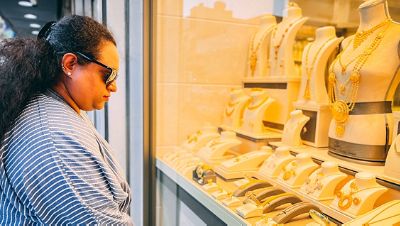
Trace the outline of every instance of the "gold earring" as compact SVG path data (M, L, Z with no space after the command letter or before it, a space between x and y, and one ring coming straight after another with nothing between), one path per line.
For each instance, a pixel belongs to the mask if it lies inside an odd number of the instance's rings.
M67 72L67 75L71 76L71 72Z

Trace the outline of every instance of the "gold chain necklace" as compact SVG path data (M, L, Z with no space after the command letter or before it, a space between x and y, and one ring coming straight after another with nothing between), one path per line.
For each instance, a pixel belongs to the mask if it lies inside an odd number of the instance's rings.
M321 51L327 44L329 42L333 39L335 38L333 37L331 38L321 45L314 56L310 66L308 59L309 57L310 48L311 50L314 45L315 45L315 42L311 43L306 53L305 65L305 69L307 77L306 85L304 94L304 98L308 100L311 98L310 85L311 74L313 69L315 65L316 60Z
M336 193L336 195L339 199L338 206L341 210L346 210L352 206L353 204L356 205L356 206L360 204L362 200L358 197L353 197L353 195L355 195L360 192L363 191L376 188L381 188L381 186L369 187L361 189L360 190L354 181L350 184L350 191L348 194L344 194L344 193L340 191Z
M335 72L334 73L333 68L336 63L338 59L337 57L333 63L332 63L329 75L328 82L328 90L329 96L331 103L331 109L333 117L336 123L336 135L339 137L343 136L345 129L345 125L348 119L350 113L354 108L360 82L360 71L363 66L366 62L369 57L377 48L381 42L386 32L390 26L390 23L386 23L387 25L385 29L376 36L369 47L365 49L363 53L359 57L356 62L350 75L345 82L340 84L337 80ZM337 99L337 92L345 94L345 88L350 81L351 89L343 99ZM339 90L337 90L337 82L339 86Z
M284 39L286 35L286 34L292 26L297 20L296 20L292 22L286 27L286 28L282 34L282 35L278 43L278 44L273 46L274 50L274 56L275 64L276 66L278 58L279 50ZM277 28L276 26L272 35L272 40L275 40L276 35L278 26ZM283 67L283 65L279 65L282 67Z
M399 204L400 202L395 202L395 203L388 206L379 211L379 212L366 222L361 225L364 226L371 226L369 225L384 221L385 220L398 216L400 216L400 213L398 213L394 215L392 215L378 220L372 221L385 211L394 206Z
M267 29L262 36L260 40L254 48L254 46L255 38L256 34L253 35L251 39L250 46L249 66L251 71L251 76L254 76L254 74L256 67L258 59L257 56L257 52L262 44L266 37L275 26L271 26L273 27Z
M358 32L355 34L353 44L353 49L355 49L363 43L368 37L370 35L380 28L387 24L390 20L388 20L388 19L384 21L367 30Z

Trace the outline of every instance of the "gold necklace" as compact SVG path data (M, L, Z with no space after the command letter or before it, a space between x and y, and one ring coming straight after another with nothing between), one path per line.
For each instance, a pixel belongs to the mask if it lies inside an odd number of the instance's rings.
M273 46L274 50L274 55L275 65L276 65L278 58L279 50L284 39L286 35L286 34L292 26L297 20L296 20L292 22L291 22L286 28L282 34L282 35L278 43L278 44ZM276 26L275 28L272 36L272 40L275 40L276 35L278 26L277 28ZM283 65L280 65L280 67L283 67Z
M320 47L315 54L310 66L308 59L310 50L314 46L315 42L311 43L306 53L305 65L305 69L307 77L305 90L304 94L304 98L308 100L311 98L310 85L311 74L315 64L317 57L322 49L327 45L327 43L331 41L335 37L332 37L320 46Z
M380 28L387 24L390 20L388 19L384 21L367 30L358 32L355 34L353 44L353 49L355 49L363 43L368 37L370 35L375 31Z
M267 97L257 103L253 104L254 103L250 103L247 107L248 110L252 110L256 109L266 102L269 98Z
M339 199L338 206L341 210L346 210L352 206L353 204L357 206L358 205L360 204L362 200L361 199L357 197L354 197L352 196L362 191L377 188L381 188L381 186L369 187L361 189L360 190L354 181L350 184L350 191L348 194L344 194L344 193L340 191L336 193L336 195Z
M258 58L257 57L257 52L262 44L266 37L275 26L272 26L272 27L266 30L262 36L260 40L254 48L254 43L256 34L253 35L251 39L249 53L250 51L249 61L249 65L251 72L251 76L254 76L254 74L256 67Z
M345 129L345 125L348 119L350 113L354 108L360 82L360 71L363 66L366 62L369 57L377 48L381 42L386 32L390 26L390 23L385 23L387 25L383 31L379 33L374 39L369 47L365 49L363 53L359 57L356 62L350 75L345 82L340 84L333 69L338 59L337 57L333 63L332 62L328 79L328 92L331 104L332 115L336 123L336 127L335 131L337 136L340 137L344 135ZM338 91L344 94L345 92L345 88L350 81L351 90L345 95L343 99L338 99L337 94ZM339 90L337 90L337 82L339 86Z
M380 219L373 222L372 221L381 214L388 209L396 205L400 204L400 202L396 202L396 203L390 205L386 207L381 210L369 220L361 225L364 226L370 226L372 224L376 223L389 219L393 217L400 216L400 212L399 214L391 215L391 216Z

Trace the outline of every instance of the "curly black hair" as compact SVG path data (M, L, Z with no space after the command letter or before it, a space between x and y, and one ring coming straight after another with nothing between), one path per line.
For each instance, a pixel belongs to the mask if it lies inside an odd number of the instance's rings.
M105 26L88 17L74 15L63 18L59 21L52 24L43 29L47 29L44 36L43 35L36 40L32 39L23 39L19 38L0 41L0 110L1 114L0 119L0 141L13 124L31 97L36 94L52 87L62 77L61 60L63 55L68 52L81 52L95 59L98 57L99 47L104 41L108 41L116 45L115 39ZM78 63L84 64L89 63L83 59L78 59Z

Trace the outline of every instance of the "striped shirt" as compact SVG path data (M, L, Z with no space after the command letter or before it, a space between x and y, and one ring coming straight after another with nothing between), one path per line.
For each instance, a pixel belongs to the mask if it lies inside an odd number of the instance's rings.
M0 153L0 225L48 225L105 224L133 225L132 221L128 214L131 197L129 186L120 173L121 172L110 152L110 146L98 133L85 113L78 114L59 96L53 91L49 90L42 94L38 94L31 99L1 142Z

